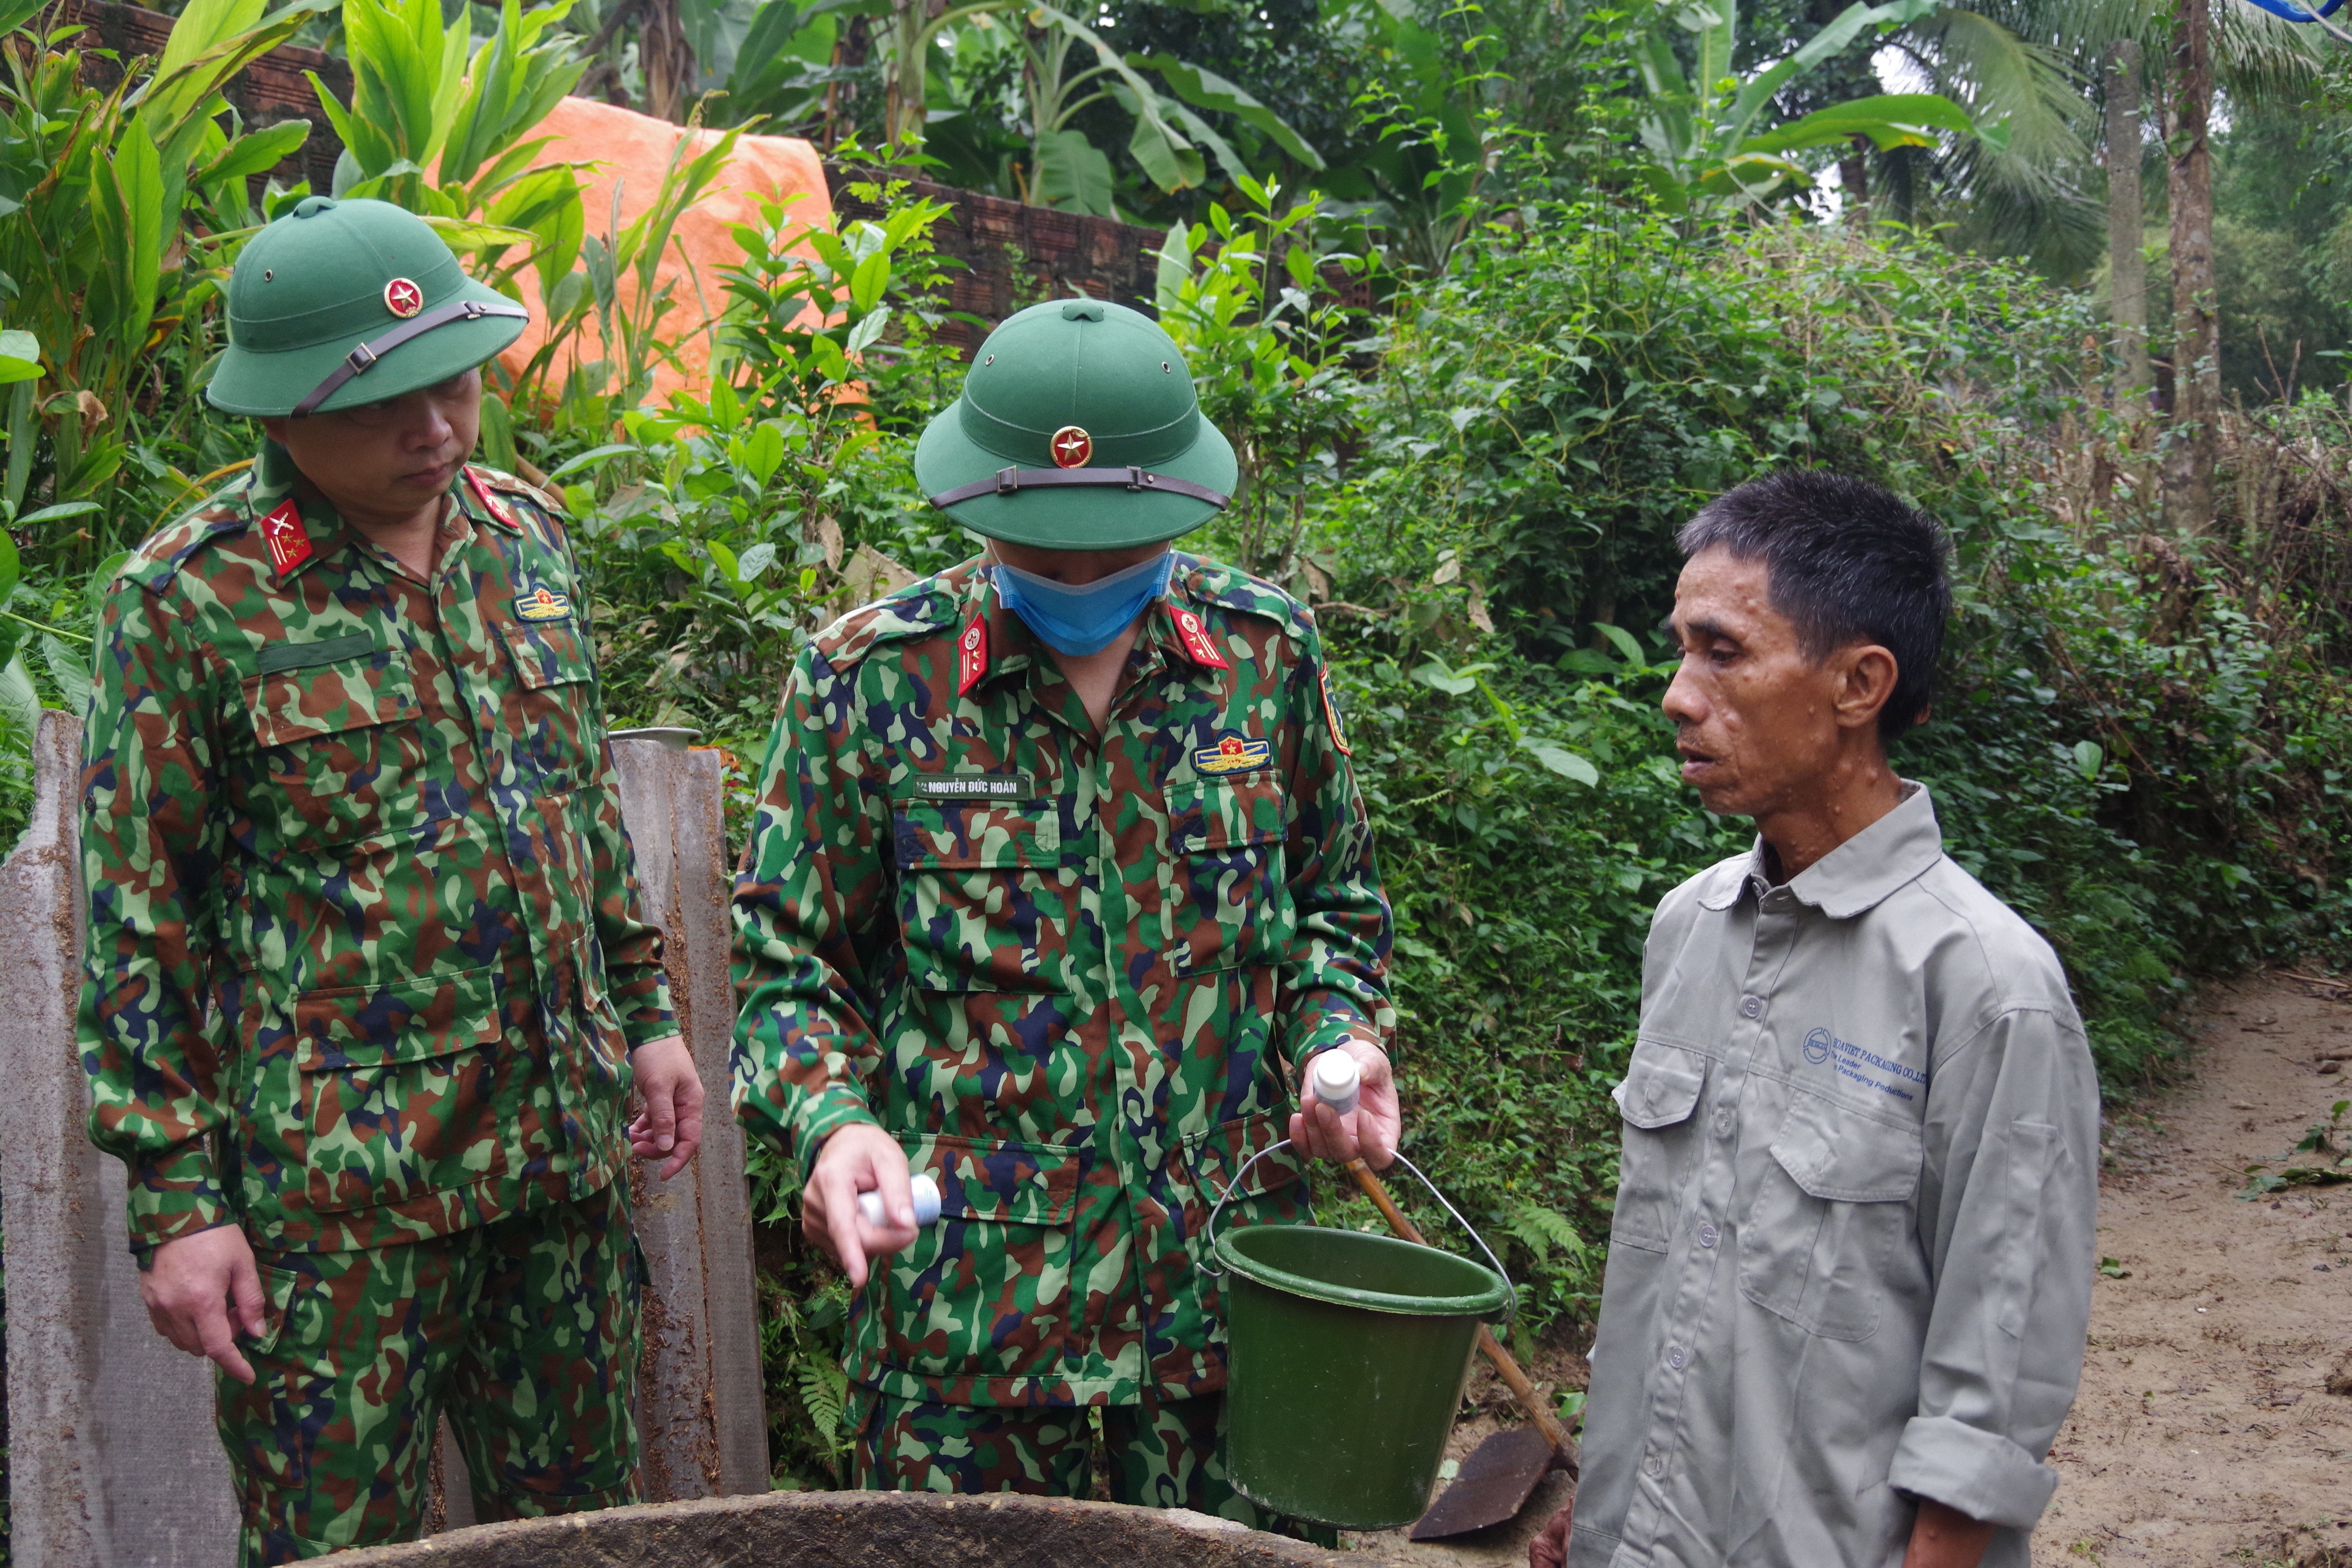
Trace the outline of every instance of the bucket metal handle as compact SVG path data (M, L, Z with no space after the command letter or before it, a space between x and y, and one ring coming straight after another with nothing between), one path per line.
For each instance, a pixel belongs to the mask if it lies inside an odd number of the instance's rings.
M1506 1318L1516 1315L1516 1286L1501 1262L1476 1230L1467 1223L1441 1191L1401 1150L1393 1158L1422 1183L1463 1232L1466 1233L1505 1284L1508 1299ZM1202 1244L1204 1258L1199 1268L1212 1278L1223 1279L1224 1271L1213 1266L1216 1226L1225 1205L1234 1197L1249 1170L1261 1159L1292 1146L1291 1141L1286 1138L1260 1151L1245 1162L1213 1205L1203 1232Z

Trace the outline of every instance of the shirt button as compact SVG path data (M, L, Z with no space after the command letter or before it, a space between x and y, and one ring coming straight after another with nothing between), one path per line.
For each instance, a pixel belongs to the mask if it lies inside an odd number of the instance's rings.
M1669 1347L1666 1357L1667 1363L1673 1369L1678 1371L1683 1369L1686 1364L1688 1357L1686 1352L1683 1347L1677 1345Z
M1734 1112L1728 1108L1718 1109L1714 1119L1714 1130L1719 1134L1727 1134L1732 1131L1734 1123Z
M1665 1473L1665 1463L1664 1458L1659 1455L1654 1454L1645 1459L1643 1466L1644 1472L1654 1479L1660 1478Z
M1759 1017L1763 1010L1763 1004L1760 998L1752 995L1744 998L1740 1005L1740 1011L1744 1016L1752 1019Z
M1719 1235L1718 1229L1710 1224L1702 1224L1697 1230L1697 1242L1702 1248L1713 1248L1717 1245Z

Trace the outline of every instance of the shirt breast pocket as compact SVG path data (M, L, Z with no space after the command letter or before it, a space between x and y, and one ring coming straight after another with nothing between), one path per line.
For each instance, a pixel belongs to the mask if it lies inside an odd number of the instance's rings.
M368 647L364 637L314 644L274 644L262 649L261 668L242 688L261 767L247 791L246 807L281 843L305 850L371 840L414 826L423 820L425 748L411 668L404 651Z
M933 1175L941 1194L940 1219L876 1273L887 1283L887 1360L924 1377L1022 1377L1058 1372L1066 1349L1072 1304L1074 1219L1081 1152L1060 1145L975 1140L943 1135L922 1137L908 1152L911 1169Z
M894 815L894 859L898 871L898 911L908 983L919 989L944 993L1002 992L1054 993L1069 990L1070 918L1076 890L1076 871L1066 870L1057 817L1046 803L926 802L904 802Z
M1170 784L1167 792L1171 884L1168 890L1169 967L1178 976L1258 965L1280 952L1289 934L1284 844L1286 831L1285 795L1277 780L1265 778Z
M1692 1119L1705 1088L1709 1059L1701 1053L1649 1040L1639 1041L1626 1079L1615 1092L1623 1122L1620 1184L1612 1232L1612 1242L1660 1253L1667 1249L1680 1191L1697 1155Z
M1924 1160L1920 1129L1874 1119L1822 1096L1797 1089L1753 1181L1738 1224L1739 1286L1748 1299L1819 1337L1853 1342L1874 1334L1884 1300L1886 1273L1894 1250L1914 1224L1913 1205Z
M537 769L545 793L561 793L582 786L595 770L590 748L597 742L593 661L588 646L576 620L500 624L499 630L511 656L520 690L520 722L511 739L517 756Z

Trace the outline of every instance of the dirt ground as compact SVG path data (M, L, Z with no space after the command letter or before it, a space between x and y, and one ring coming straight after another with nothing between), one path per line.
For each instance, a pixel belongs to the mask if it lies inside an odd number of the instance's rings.
M2288 1190L2256 1203L2240 1200L2250 1164L2274 1160L2352 1089L2352 994L2266 975L2210 990L2197 1016L2195 1079L2122 1116L2111 1129L2101 1196L2099 1253L2119 1271L2098 1279L2082 1390L2053 1455L2063 1482L2035 1539L2035 1568L2154 1564L2182 1568L2352 1568L2352 1394L2327 1394L2330 1380L2352 1392L2352 1184ZM1517 1521L1454 1543L1410 1545L1400 1531L1347 1538L1383 1562L1438 1568L1493 1568L1526 1563L1526 1540L1573 1490L1567 1476L1554 1475ZM1509 1396L1483 1369L1471 1386L1482 1414L1458 1426L1448 1450L1458 1458L1495 1427ZM1546 1389L1585 1383L1580 1358L1547 1353L1530 1372Z
M2352 1054L2352 1004L2275 975L2212 989L2201 1007L2195 1080L2121 1118L2111 1130L2101 1197L2099 1250L2128 1276L2098 1279L2082 1391L2053 1452L2063 1482L2036 1537L2035 1568L2099 1564L2291 1564L2294 1568L2352 1568L2352 1396L2327 1394L2326 1384L2352 1355L2352 1185L2290 1189L2257 1203L2240 1200L2250 1164L2273 1160L2352 1089L2352 1061L2324 1076L2315 1064L2327 1052Z

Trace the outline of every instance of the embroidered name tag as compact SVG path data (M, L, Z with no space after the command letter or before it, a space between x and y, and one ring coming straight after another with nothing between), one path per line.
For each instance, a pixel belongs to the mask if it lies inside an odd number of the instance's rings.
M515 611L520 619L530 622L545 622L570 617L573 610L568 595L553 593L542 584L530 594L519 596L515 602Z
M1248 771L1266 764L1270 757L1270 741L1264 738L1251 738L1228 733L1211 746L1195 749L1192 754L1196 772L1205 775L1224 775Z
M913 780L913 794L919 798L953 800L1025 801L1033 797L1029 776L1022 773L992 773L924 774Z

